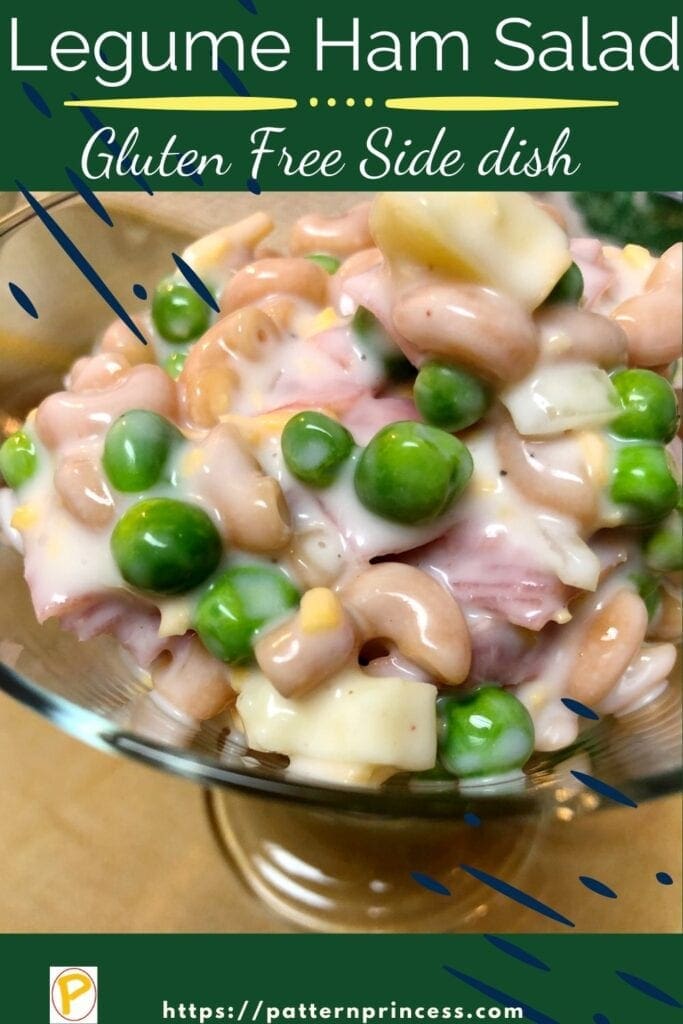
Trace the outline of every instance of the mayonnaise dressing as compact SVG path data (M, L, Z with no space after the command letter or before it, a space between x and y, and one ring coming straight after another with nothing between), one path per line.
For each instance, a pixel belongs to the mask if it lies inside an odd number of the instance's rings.
M431 356L399 336L392 312L419 285L459 281L500 291L527 318L532 356L538 324L530 318L572 260L566 236L527 196L421 194L417 197L384 197L374 206L373 229L385 260L365 259L365 269L329 282L337 307L286 295L266 296L256 304L274 317L273 331L254 352L228 351L228 377L236 382L213 430L188 426L170 456L163 477L143 494L112 493L113 517L102 529L88 528L67 510L54 487L55 473L64 459L79 453L100 467L105 434L113 416L103 389L102 408L88 405L86 438L39 447L38 472L17 491L0 490L0 523L6 540L25 554L25 572L39 621L56 615L78 630L78 620L120 596L156 635L149 652L192 642L194 612L205 585L177 597L136 593L123 580L109 548L113 526L142 497L171 497L199 505L211 518L225 542L217 572L236 565L276 566L303 592L315 587L341 588L383 557L417 566L435 578L463 605L476 663L485 664L489 681L511 685L534 719L537 751L558 750L577 739L579 718L562 703L578 652L582 626L628 579L639 557L630 541L617 558L606 557L595 530L622 524L623 514L606 496L615 453L606 432L619 406L607 371L589 361L555 362L571 350L572 338L551 322L535 365L523 379L500 387L490 416L462 435L475 463L472 479L460 499L433 521L407 525L374 515L360 502L353 480L362 448L385 423L419 416L408 396L393 387L384 361L396 348L418 365ZM303 697L284 697L259 669L230 669L237 696L235 715L252 750L275 751L290 758L290 774L350 784L377 785L395 771L432 769L436 758L436 689L427 673L392 646L361 669L356 649L344 668ZM286 467L279 439L290 416L310 408L349 424L357 445L328 488L305 487ZM220 503L221 488L241 492L246 471L265 474L278 484L286 505L284 542L270 551L234 543L229 511ZM656 261L636 245L620 250L581 239L575 257L596 271L584 307L605 313L644 288ZM183 256L217 296L254 256L254 247L273 227L268 217L258 214L237 226L220 229L188 247ZM602 713L628 713L660 694L673 667L673 645L643 644L597 709ZM185 350L158 335L149 309L139 320L157 364ZM507 469L495 434L499 429L517 431L519 474ZM352 318L360 303L376 315L374 340L363 335ZM588 509L550 498L583 490L598 495ZM155 693L152 701L191 732L196 724ZM519 758L525 739L513 730L502 741L510 762ZM236 429L239 439L216 453L214 429L229 435ZM146 369L135 400L142 403L157 371ZM68 402L57 411L62 426L73 412ZM481 681L475 667L464 688ZM124 362L111 380L129 373ZM256 514L259 497L243 512ZM489 785L478 778L463 785ZM273 302L282 299L278 318Z

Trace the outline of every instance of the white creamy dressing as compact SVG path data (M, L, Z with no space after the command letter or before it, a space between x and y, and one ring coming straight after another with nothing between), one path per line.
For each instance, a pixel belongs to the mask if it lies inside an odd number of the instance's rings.
M396 554L413 549L443 534L456 515L455 507L434 521L423 525L402 525L377 516L363 505L356 494L354 479L355 470L361 451L357 447L342 467L337 478L330 487L318 490L308 487L293 477L285 464L278 436L274 437L258 451L260 462L266 472L279 482L285 495L296 534L315 534L322 561L329 557L331 566L342 556L344 572L348 572L350 567L364 565L370 558L386 554Z
M599 556L583 539L584 528L572 517L527 499L505 474L490 424L470 431L465 438L475 463L472 479L463 496L442 516L430 523L406 526L376 516L359 502L353 476L362 449L356 448L330 487L319 490L305 486L286 469L279 438L286 418L250 435L250 447L263 470L281 484L295 535L289 548L270 557L227 548L218 570L237 564L277 565L301 587L297 558L331 587L339 585L377 556L406 553L434 541L420 566L449 588L448 545L452 530L466 526L473 540L500 542L502 573L539 573L584 592L595 592L602 572ZM419 771L433 767L436 754L436 690L422 672L393 649L363 672L355 663L302 698L286 699L259 670L234 671L237 711L253 749L283 753L290 758L290 773L352 784L378 784L397 769ZM134 593L122 579L110 551L112 525L141 497L167 496L198 503L226 535L221 512L202 483L202 442L208 433L197 432L172 454L165 479L143 494L112 493L116 509L110 526L96 531L84 526L62 506L52 482L56 465L65 455L81 452L100 462L109 416L93 414L90 421L98 435L63 446L53 455L40 446L37 474L18 491L0 490L0 525L8 541L25 553L25 571L40 622L88 599L92 604L115 591ZM291 324L259 350L258 359L232 354L238 383L226 421L315 407L341 419L357 400L377 393L384 380L381 352L373 352L331 308L323 310L296 299ZM541 359L528 376L498 395L539 462L537 469L558 482L581 484L582 467L603 475L609 472L607 444L594 442L598 431L614 417L616 396L606 371L587 363L545 364ZM537 750L550 751L570 745L578 735L579 719L561 703L577 647L572 622L555 636L540 660L537 673L514 690L533 716ZM597 708L602 713L626 713L655 698L665 686L676 655L672 644L645 645ZM640 292L656 261L637 246L602 248L601 259L612 280L592 306L605 313L630 295ZM184 255L218 295L248 254L227 251L213 267L200 240ZM159 637L182 636L190 627L199 589L175 598L149 597L161 614ZM496 616L472 603L464 608L471 633L496 634ZM170 344L157 334L148 311L141 321L160 364L186 347ZM595 596L583 599L595 611L623 583L630 566L613 574ZM505 754L513 762L525 748L524 736L513 731L504 737ZM622 515L602 496L601 523L616 526ZM195 727L155 693L153 701L186 728ZM462 556L476 577L481 571L476 544ZM493 246L490 256L493 276L510 267ZM352 315L358 302L344 293L340 303L344 316ZM478 231L466 232L467 247L476 249L482 239ZM428 272L411 262L409 278L413 284ZM565 624L573 617L565 603L553 618ZM485 786L489 780L469 779L462 786ZM530 244L512 231L509 244ZM500 620L517 638L526 632ZM528 283L521 273L516 287L524 293ZM523 775L513 771L509 781L516 786ZM230 480L229 463L219 468Z
M120 587L123 581L111 555L109 544L111 528L97 532L85 526L67 512L54 489L53 476L56 459L40 446L38 454L38 469L35 475L20 488L13 513L13 522L22 524L21 536L25 554L25 575L30 587L39 622L54 615L86 595ZM102 442L84 441L67 446L69 454L81 451L90 455Z
M24 534L26 545L25 571L27 579L32 586L34 601L41 611L40 620L55 614L84 596L122 587L122 580L107 543L103 543L102 537L78 523L56 500L52 500L44 509L39 523Z
M365 507L357 496L353 480L356 467L361 453L357 449L342 468L336 481L320 495L322 505L336 524L341 535L362 562L383 554L395 554L417 547L442 534L454 517L454 508L431 522L423 525L404 525L379 517Z
M322 310L303 300L292 301L292 322L276 336L260 344L257 358L250 358L238 352L233 353L233 366L239 383L232 398L231 409L232 414L254 416L276 409L288 407L334 409L348 405L362 394L378 388L382 380L382 366L379 357L361 344L349 324L340 319L331 307ZM183 349L164 342L153 329L149 321L156 351L163 348L164 356Z
M34 600L52 614L76 598L125 586L109 550L110 529L94 532L82 526L61 507L52 487L52 459L41 450L40 471L22 490L22 507L29 508L37 521L27 532L27 576L33 578ZM348 570L349 548L357 552L359 564L378 551L397 552L415 547L444 532L444 522L418 528L391 524L367 511L358 501L353 484L355 458L348 463L336 484L324 493L325 504L339 524L323 511L320 495L296 481L284 466L278 436L273 434L258 451L263 468L280 481L287 496L295 532L314 537L312 556L333 572L337 561ZM571 519L549 515L524 501L509 482L500 475L500 464L492 440L481 433L467 438L476 465L472 483L457 508L457 519L482 523L486 536L524 537L538 563L571 585L594 590L599 567L597 558L581 540ZM543 679L522 684L516 692L534 715L538 749L556 749L574 741L578 719L561 704L569 650L559 644L546 666ZM650 698L664 686L651 690L652 656L644 655L627 674L603 710L633 705L632 694L644 690ZM182 632L189 626L193 594L174 599L155 599L162 612L161 636ZM171 483L156 486L150 493L173 495L183 482L179 468L188 446L182 445L171 466ZM117 518L141 496L115 494ZM102 438L76 445L91 456L102 449ZM203 505L216 522L220 514L201 496L184 493ZM229 562L270 561L235 551ZM661 653L656 663L661 670Z
M501 475L502 466L493 440L484 430L468 434L467 443L474 461L474 470L471 482L455 509L458 522L476 524L480 533L487 538L505 538L525 556L529 566L550 572L565 584L587 590L594 590L598 582L599 564L596 556L581 538L576 522L570 518L543 509L526 501L506 476ZM439 575L440 569L435 566L434 571Z
M124 493L111 489L114 507L111 523L102 529L94 530L84 525L66 510L53 487L54 471L60 460L69 455L82 454L100 463L105 439L101 436L62 445L56 452L51 453L39 446L37 473L13 497L10 517L24 524L20 537L25 553L25 572L39 620L56 615L85 598L96 600L99 595L109 595L114 591L136 594L122 577L111 553L111 536L114 526L126 510L143 498L168 497L183 499L182 480L177 470L177 461L183 457L188 444L182 444L168 466L169 479L161 481L144 493ZM167 599L157 595L146 598L162 611L161 636L185 632L189 624L189 610L196 595L187 594L177 599ZM198 501L215 521L219 520L218 512L204 501Z

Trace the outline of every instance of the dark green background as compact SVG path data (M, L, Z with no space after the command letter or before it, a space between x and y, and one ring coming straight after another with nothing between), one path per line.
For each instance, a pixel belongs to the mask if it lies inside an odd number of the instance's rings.
M609 1L590 7L530 2L519 5L433 2L408 6L389 0L343 3L306 0L285 4L276 0L255 0L259 14L250 14L238 0L189 5L167 0L157 8L127 0L95 5L76 0L67 6L31 3L11 5L2 19L0 82L4 103L4 136L1 187L13 188L16 177L35 189L68 188L64 166L79 168L80 155L90 131L79 111L61 106L72 92L83 98L125 96L231 94L230 85L209 70L154 74L138 70L128 85L110 90L95 83L93 66L79 72L9 73L9 20L12 12L20 16L27 62L42 62L55 33L74 28L93 38L104 30L146 29L155 34L169 30L242 30L248 38L266 29L277 29L289 37L293 51L288 68L273 74L248 69L240 76L252 94L291 96L303 101L297 110L273 113L96 112L122 138L133 125L141 127L143 152L157 154L169 136L176 132L181 150L220 151L235 163L227 178L205 175L206 188L242 189L249 174L249 135L257 125L285 126L291 150L343 148L347 162L345 173L329 180L286 179L272 164L258 178L263 189L374 188L359 177L357 168L368 132L379 124L393 127L397 137L413 139L413 149L430 143L439 127L445 123L451 144L467 156L467 169L455 179L387 178L378 187L468 188L483 183L476 176L477 157L501 141L511 124L533 145L547 151L565 124L572 129L571 153L583 166L572 178L485 178L490 188L537 187L608 189L673 189L679 186L683 161L677 94L681 82L674 72L505 72L494 67L494 58L504 54L495 40L495 23L507 16L526 17L533 22L533 37L539 39L542 31L561 28L578 39L580 15L589 12L594 36L619 27L639 39L646 31L669 26L675 5L650 3L635 8ZM471 43L471 71L372 73L366 68L351 73L348 55L334 54L325 73L314 71L315 14L324 14L329 33L350 34L352 15L360 15L362 39L374 30L463 30ZM445 94L617 98L620 108L536 112L439 114L385 111L385 97ZM309 108L308 96L375 97L374 108ZM49 121L34 109L21 90L22 78L40 90L54 113ZM188 178L151 179L154 188L197 188ZM119 180L97 182L97 188L136 188L126 175Z
M49 965L96 965L99 969L99 1024L156 1024L161 1021L161 1001L240 1006L245 998L278 1006L314 1001L328 1005L390 1004L463 1006L468 1009L498 1004L442 970L446 963L521 1000L560 1024L592 1024L594 1013L603 1013L612 1024L666 1024L680 1019L680 1011L632 989L616 976L615 969L639 975L675 997L680 997L680 970L674 967L676 939L662 936L524 936L510 937L550 966L548 973L521 963L475 936L25 936L0 938L1 1020L18 1024L40 1024L48 1019Z

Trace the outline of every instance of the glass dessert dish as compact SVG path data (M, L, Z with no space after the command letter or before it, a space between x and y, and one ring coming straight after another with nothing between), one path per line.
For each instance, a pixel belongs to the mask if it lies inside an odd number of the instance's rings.
M113 640L103 636L81 642L53 621L37 624L17 552L0 546L0 686L74 736L100 749L127 756L198 782L206 790L208 814L217 837L238 874L269 905L298 926L323 930L400 931L476 929L482 906L481 885L459 869L464 863L521 887L533 864L535 840L560 805L570 818L615 802L574 775L589 775L638 802L674 791L680 784L680 698L674 685L631 715L584 720L577 740L559 751L534 755L523 772L485 781L397 774L378 788L291 777L282 756L248 751L223 715L199 724L169 713L150 698L148 684ZM44 396L61 388L64 374L113 318L110 308L29 207L19 202L0 220L0 426L5 437ZM131 314L145 307L141 296L173 269L170 255L216 224L232 222L254 211L259 200L250 195L103 195L113 226L109 226L76 194L55 194L41 199L44 207ZM268 195L268 209L286 225L310 204L310 196ZM439 902L411 877L416 871L457 892L457 900ZM330 193L316 196L316 206L332 214L349 205L349 197ZM8 284L18 284L39 314L34 318L17 301Z

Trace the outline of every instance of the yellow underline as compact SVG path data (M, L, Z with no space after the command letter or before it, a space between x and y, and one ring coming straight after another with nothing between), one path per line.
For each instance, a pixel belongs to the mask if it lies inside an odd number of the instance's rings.
M297 100L291 98L247 96L182 96L180 97L161 97L115 98L65 101L64 105L68 107L80 107L147 110L185 111L251 111L289 109L297 107Z
M387 99L384 104L391 109L433 111L491 111L561 109L599 107L619 107L619 100L594 100L527 97L459 96L433 96L431 97L410 97Z
M65 101L64 105L68 107L179 111L261 111L297 108L297 100L293 98L247 96L184 96L180 97L157 97L113 98ZM526 97L456 96L433 96L429 97L403 97L386 99L385 106L390 109L424 111L497 111L618 107L620 101Z

